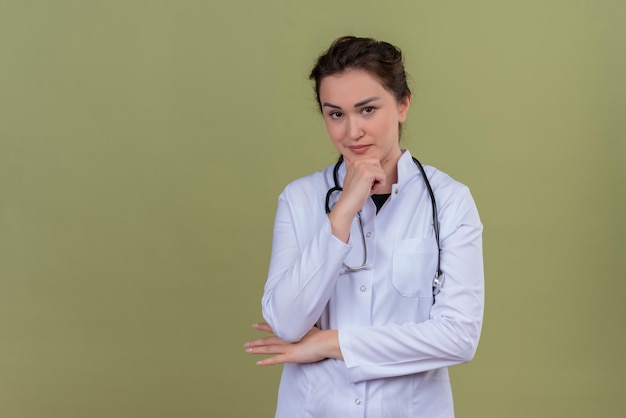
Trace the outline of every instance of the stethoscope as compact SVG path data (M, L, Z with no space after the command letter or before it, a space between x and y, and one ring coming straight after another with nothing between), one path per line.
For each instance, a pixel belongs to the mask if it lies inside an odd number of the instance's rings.
M445 280L445 276L441 269L441 250L439 236L439 226L435 196L422 164L414 157L411 157L420 171L431 199L433 224L434 232L438 250L437 255L437 266L433 282L433 296L437 295L443 286ZM361 210L357 214L363 249L363 261L361 265L354 267L350 267L344 263L342 273L350 273L373 268L367 262L367 247L361 215ZM333 170L333 176L334 186L328 190L325 199L325 210L327 215L331 212L330 203L330 199L333 193L342 191L343 187L339 186L338 173L340 167L343 162L343 156L340 156Z

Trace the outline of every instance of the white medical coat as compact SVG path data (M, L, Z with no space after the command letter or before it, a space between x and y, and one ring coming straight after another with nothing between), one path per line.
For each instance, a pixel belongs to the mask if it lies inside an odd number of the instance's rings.
M314 325L324 329L337 329L344 361L331 359L309 364L285 364L279 390L276 417L285 418L419 417L446 418L455 416L447 367L472 360L477 347L483 318L484 287L482 249L482 225L469 189L433 167L424 167L436 197L440 226L441 266L446 278L443 287L433 302L432 286L437 260L437 246L433 231L431 201L421 174L408 151L404 151L398 163L398 182L392 186L391 195L377 215L374 203L369 198L361 212L367 244L368 263L373 269L341 274L342 263L358 267L363 262L363 249L358 222L355 217L347 244L334 237L325 210L326 191L333 186L333 166L290 183L279 197L269 272L262 301L264 318L280 338L292 342L299 341ZM343 184L345 165L339 169L339 185ZM330 205L338 199L339 193L335 193Z

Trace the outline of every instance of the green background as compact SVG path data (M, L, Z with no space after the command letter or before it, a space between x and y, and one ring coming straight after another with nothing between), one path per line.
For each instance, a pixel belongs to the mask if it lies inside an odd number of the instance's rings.
M315 57L336 37L345 34L379 37L402 47L415 96L402 142L417 156L471 186L483 220L487 302L482 340L474 362L451 369L458 417L626 417L626 241L626 121L626 4L622 1L285 1L35 1L1 0L0 5L0 416L4 418L52 417L272 417L280 368L258 368L241 344L257 335L249 324L261 320L260 300L267 271L276 198L287 182L332 163L336 155L327 138L307 76Z

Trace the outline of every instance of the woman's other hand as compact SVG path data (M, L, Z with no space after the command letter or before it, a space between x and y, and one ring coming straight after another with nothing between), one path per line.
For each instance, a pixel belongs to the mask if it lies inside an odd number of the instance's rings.
M337 330L321 330L314 327L299 341L295 343L287 343L274 335L250 341L244 344L247 353L254 354L262 354L271 356L257 362L257 365L266 366L287 363L310 363L319 361L329 358L335 358L343 360L339 346ZM253 324L253 328L273 334L273 331L267 323L259 323Z

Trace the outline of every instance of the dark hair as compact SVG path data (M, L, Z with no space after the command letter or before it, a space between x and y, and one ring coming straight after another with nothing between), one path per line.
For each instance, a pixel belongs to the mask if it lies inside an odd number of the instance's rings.
M325 77L351 70L363 70L376 77L386 89L393 94L398 102L402 101L411 95L403 63L402 53L400 49L389 43L368 38L363 38L352 36L344 36L337 39L331 44L330 48L319 57L308 78L315 81L315 89L318 105L321 111L319 92L321 82Z

